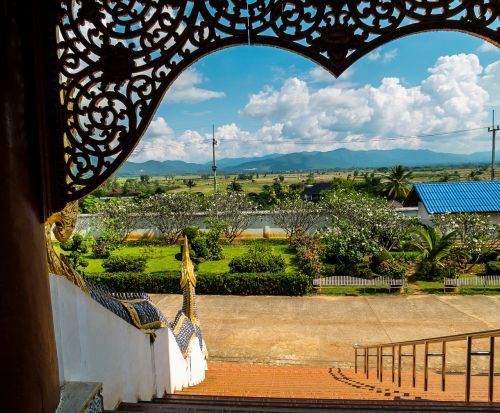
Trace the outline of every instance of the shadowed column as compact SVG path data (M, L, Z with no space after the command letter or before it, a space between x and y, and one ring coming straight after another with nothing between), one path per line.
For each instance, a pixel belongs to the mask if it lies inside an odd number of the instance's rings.
M2 60L0 72L0 179L1 186L0 215L2 221L0 256L0 321L2 385L1 390L1 410L7 412L54 412L59 402L59 386L57 362L44 243L39 151L39 136L36 118L34 76L37 69L33 59L33 40L36 34L31 26L35 13L32 1L1 0L0 49Z

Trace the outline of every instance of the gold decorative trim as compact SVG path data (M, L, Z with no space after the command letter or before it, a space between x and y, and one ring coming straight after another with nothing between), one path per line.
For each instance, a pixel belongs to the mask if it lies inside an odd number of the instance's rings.
M88 295L88 291L86 283L82 276L71 266L63 254L57 254L52 243L52 233L59 242L65 242L70 238L75 228L78 214L78 201L68 203L62 211L55 213L48 218L45 224L45 234L47 254L48 268L49 272L58 275L63 276L77 286Z
M195 324L197 324L197 318L195 308L195 298L196 276L194 270L194 266L190 258L189 251L188 237L184 235L183 246L180 286L183 291L184 298L183 301L183 313Z
M65 242L69 240L75 228L78 214L78 201L67 204L63 210L52 215L45 223L45 230L48 266L49 272L66 278L87 294L89 294L87 283L80 273L71 266L63 254L57 254L52 243L52 233L59 242ZM166 327L166 324L160 320L144 324L143 325L136 310L133 305L138 303L151 302L147 299L119 299L108 294L105 291L99 290L99 294L105 296L109 299L120 303L127 311L132 321L133 325L142 331L147 334L152 334L157 329Z

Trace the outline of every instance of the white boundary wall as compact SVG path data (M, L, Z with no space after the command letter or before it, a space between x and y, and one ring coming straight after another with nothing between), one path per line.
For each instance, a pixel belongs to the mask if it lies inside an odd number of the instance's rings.
M166 328L157 331L155 343L150 343L150 336L142 332L102 306L64 277L51 274L49 277L57 348L60 384L70 381L99 382L103 384L104 409L113 409L121 402L133 402L150 400L203 381L205 375L206 363L200 346L194 341L188 358L184 359L171 330Z
M242 213L252 215L252 221L249 227L242 233L241 238L278 237L286 237L285 231L274 224L269 211L248 211ZM90 214L79 214L77 222L76 231L84 234L91 231L92 221L96 215ZM130 238L154 238L157 234L154 228L147 228L147 223L138 224L144 228L139 228L131 233ZM331 216L327 213L321 213L312 230L317 230L331 226ZM399 208L395 211L407 216L418 216L418 208ZM209 215L199 213L195 223L199 228L203 230L207 228L204 221Z

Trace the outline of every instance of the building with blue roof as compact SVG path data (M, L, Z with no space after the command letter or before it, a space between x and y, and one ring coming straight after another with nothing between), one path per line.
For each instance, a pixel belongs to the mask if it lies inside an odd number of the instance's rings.
M483 213L492 217L492 221L500 223L500 181L495 181L442 182L418 183L416 182L404 202L404 206L409 207L418 207L420 217L424 220L428 219L430 214L441 213Z

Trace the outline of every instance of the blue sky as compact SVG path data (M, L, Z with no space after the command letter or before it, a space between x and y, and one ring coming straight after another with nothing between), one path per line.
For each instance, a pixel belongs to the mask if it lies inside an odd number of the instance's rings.
M500 122L500 50L480 39L460 33L438 32L411 36L391 43L363 58L337 80L314 63L294 53L269 47L243 46L226 49L207 56L184 72L167 93L143 139L130 159L136 161L173 159L194 162L210 162L210 143L212 124L216 124L218 158L230 157L259 156L271 153L286 153L299 151L330 150L341 147L352 149L424 148L439 151L467 153L490 150L491 135L482 130L430 137L421 136L485 126L491 124L491 110L495 108Z

